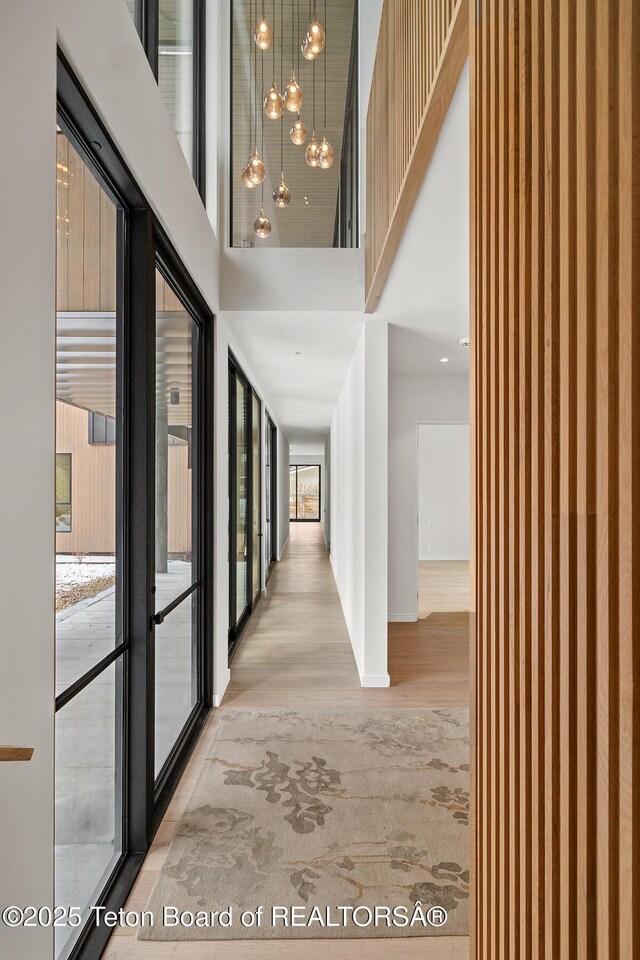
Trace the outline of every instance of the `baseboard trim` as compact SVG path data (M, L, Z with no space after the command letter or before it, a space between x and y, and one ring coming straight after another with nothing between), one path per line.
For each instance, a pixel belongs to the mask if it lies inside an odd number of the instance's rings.
M223 698L231 678L231 672L227 667L224 677L221 691L212 695L212 706L215 708L220 707Z
M424 557L419 557L419 562L438 561L461 561L470 562L470 557L467 555L449 555L431 554Z
M390 687L390 678L388 674L386 674L379 676L366 676L368 675L361 676L361 686L364 688L386 688Z
M416 614L388 614L388 623L403 622L417 622L418 618Z
M281 548L277 557L277 562L281 561L285 550L287 545L290 538L290 534L287 534L287 536Z

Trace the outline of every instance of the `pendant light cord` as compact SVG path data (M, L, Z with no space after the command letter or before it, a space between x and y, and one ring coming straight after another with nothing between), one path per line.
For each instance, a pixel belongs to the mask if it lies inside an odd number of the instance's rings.
M324 22L325 40L323 56L324 68L324 136L326 140L327 124L327 51L326 47L327 25L327 0L324 0Z
M273 80L273 86L276 87L277 86L276 82L275 49L275 41L272 41L272 58ZM275 29L275 22L276 0L273 0L272 7L272 20Z
M313 133L315 136L316 124L316 61L314 58L313 63Z
M264 110L261 110L261 157L263 164L265 159L264 150ZM264 89L264 52L263 50L261 61L261 85L263 91ZM264 200L264 178L261 184L261 195L262 203Z
M253 42L253 59L250 58L250 74L252 73L250 79L251 93L252 91L251 100L250 129L249 136L257 153L257 127L256 104L257 66L257 43ZM251 41L251 30L254 24L254 0L251 0L250 20L250 43ZM255 0L255 11L257 16L257 0Z
M280 0L280 60L281 84L284 92L283 57L284 37L283 0ZM284 115L286 111L286 107L283 106L283 113L281 117L280 136L281 179L284 179L283 166L283 139Z

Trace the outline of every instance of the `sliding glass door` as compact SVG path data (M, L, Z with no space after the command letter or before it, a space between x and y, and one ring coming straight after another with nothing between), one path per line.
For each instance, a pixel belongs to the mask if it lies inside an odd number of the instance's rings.
M232 653L261 592L261 403L242 371L231 356L229 362L229 622L229 646Z
M290 465L290 521L321 521L321 469L319 465Z

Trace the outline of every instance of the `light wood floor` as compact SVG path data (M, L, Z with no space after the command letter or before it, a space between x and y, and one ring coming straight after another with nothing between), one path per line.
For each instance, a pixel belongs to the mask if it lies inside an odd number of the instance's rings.
M440 609L414 624L391 624L389 628L389 664L392 686L388 689L361 689L320 523L294 524L284 559L277 565L233 661L231 681L221 708L256 709L281 707L360 706L391 707L468 706L468 614L456 607L459 583L452 584L451 611ZM365 940L162 943L136 940L134 930L116 930L103 954L103 960L297 960L303 955L310 960L468 960L469 954L468 938L432 937L385 940ZM220 711L214 711L190 760L127 903L127 909L143 910L166 855L169 845L187 805L214 734ZM443 571L438 592L446 607L446 575Z
M435 612L445 612L466 611L470 610L470 568L469 561L430 561L419 561L419 586L418 590L419 608L419 617L424 618Z

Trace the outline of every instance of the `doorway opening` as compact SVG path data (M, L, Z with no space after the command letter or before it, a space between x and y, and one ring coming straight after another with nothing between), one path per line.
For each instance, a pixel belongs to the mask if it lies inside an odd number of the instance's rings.
M314 465L290 465L290 520L296 522L319 522L321 518L321 467L318 463Z
M470 588L469 575L470 539L470 430L468 423L440 423L419 423L417 429L417 464L418 570L417 611L418 619L424 619L434 614L469 611Z

